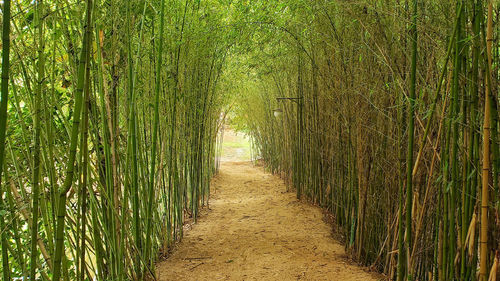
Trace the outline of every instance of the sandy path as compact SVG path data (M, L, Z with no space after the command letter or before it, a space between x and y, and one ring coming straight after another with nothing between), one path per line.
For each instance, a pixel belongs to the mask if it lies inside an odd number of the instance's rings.
M297 201L294 193L285 193L285 186L279 178L269 174L259 167L255 167L249 162L223 162L220 173L214 180L210 209L201 216L197 224L187 231L183 240L168 259L157 265L157 273L160 281L173 280L349 280L380 280L373 274L369 273L347 261L343 247L331 237L331 227L322 221L322 214L319 208Z

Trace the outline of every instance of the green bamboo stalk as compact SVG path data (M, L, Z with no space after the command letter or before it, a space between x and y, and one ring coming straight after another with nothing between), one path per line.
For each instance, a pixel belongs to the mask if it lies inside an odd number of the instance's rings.
M397 145L398 157L399 185L398 202L398 252L397 271L397 275L398 281L404 280L406 269L405 262L404 239L404 226L403 222L404 204L404 181L402 169L402 161L404 153L402 144L404 132L403 124L405 123L405 112L403 95L400 95L400 104L401 104L398 108L398 122L401 128L398 129L398 141Z
M55 104L56 96L55 83L54 83L56 75L56 38L57 32L55 28L52 34L52 47L51 70L50 81L52 81L52 87L51 85L50 95L44 98L45 104L45 110L44 114L45 118L45 130L46 142L47 158L46 164L49 176L50 188L50 215L51 223L54 224L55 219L56 193L58 189L57 182L57 174L54 161L49 161L48 159L55 159L54 151L55 135L55 131L53 124L53 113L49 108ZM52 235L54 227L51 226L51 231L47 231L49 240L53 243L53 239ZM57 21L53 18L52 22L53 26Z
M10 62L9 58L10 50L10 0L5 0L3 4L2 10L3 14L2 27L3 25L2 36L2 60L1 89L0 112L0 181L1 184L1 175L2 175L5 156L5 146L7 118L8 118L7 113L8 96L9 84L9 78Z
M102 38L100 37L103 32L102 29L96 28L96 35L95 39L97 43L97 79L98 81L97 86L100 98L100 119L101 123L99 127L102 131L103 139L103 155L101 155L101 167L103 175L101 181L103 192L106 196L101 201L101 208L96 207L97 201L93 200L96 203L92 205L93 214L92 219L93 230L95 238L100 236L99 232L108 233L112 226L109 215L109 205L110 199L108 195L110 189L113 185L111 162L110 141L109 130L111 126L108 125L109 120L106 108L106 95L104 88L104 66L102 49L103 45ZM106 240L101 243L101 239L94 239L94 246L96 250L96 261L100 279L107 278L110 273L104 264L109 263L106 259L110 257L106 255L107 248L103 245L110 246L109 236L106 236ZM98 209L101 215L99 218L96 213ZM95 197L90 189L91 199ZM102 229L97 226L102 224Z
M140 208L139 203L138 166L137 159L136 113L135 97L134 92L135 80L136 76L133 75L132 43L132 36L130 30L131 19L130 8L130 2L127 2L127 34L128 40L127 44L128 54L128 79L129 87L128 91L129 113L129 122L128 126L129 136L127 144L128 148L126 152L130 155L127 158L127 168L132 163L131 184L133 216L133 223L134 237L138 253L136 254L135 267L136 273L137 275L141 274L141 261L140 257L142 249L141 222L139 212ZM143 15L141 21L141 28L137 50L137 58L139 58L142 34L144 13L146 6L146 2L144 2ZM138 67L138 62L136 67ZM138 72L136 68L136 73Z
M7 109L8 99L9 81L10 61L9 57L10 51L10 21L11 19L10 0L4 0L2 10L3 15L2 24L2 62L1 85L0 116L0 197L3 197L2 180L2 175L4 164L7 117ZM3 280L10 280L10 276L9 258L7 250L7 236L5 231L1 231L2 259L2 264ZM5 225L4 216L1 216L0 221L0 225L1 229L5 229ZM0 202L4 199L0 198ZM2 202L0 205L3 206Z
M81 145L81 149L83 158L82 165L82 171L80 191L79 199L81 202L81 210L80 214L81 226L80 256L78 261L79 265L78 280L83 281L85 280L85 275L87 268L85 259L86 245L87 203L87 193L89 162L88 137L89 125L90 94L90 50L86 54L86 79L84 87L84 100L82 132ZM90 44L91 40L88 40L86 48L89 50L91 49ZM91 32L89 29L88 33L89 39L91 36Z
M417 47L417 0L413 0L413 6L411 23L410 32L411 50L410 83L409 99L408 134L407 166L406 185L407 192L406 193L406 244L408 269L407 280L413 280L413 269L410 265L412 264L410 255L412 242L412 211L413 187L412 183L413 155L414 129L414 118L416 91L416 77Z
M460 102L459 97L460 88L459 83L459 78L462 68L461 62L462 62L462 29L463 22L462 17L462 12L457 11L457 14L460 14L459 21L460 23L457 29L455 44L454 63L452 83L451 115L451 130L452 128L451 137L451 182L449 195L450 197L449 201L450 205L448 232L449 240L450 262L453 264L457 246L455 219L457 196L457 192L459 180L459 173L458 166L459 162L458 155L459 129ZM449 270L450 278L455 278L455 267L450 263ZM457 7L462 8L463 4Z
M475 124L474 113L474 96L477 95L477 76L476 78L477 71L475 63L475 45L478 38L474 38L470 45L470 52L466 49L463 53L463 59L464 73L468 73L467 78L472 83L467 83L464 92L464 97L462 100L462 112L461 123L465 125L462 128L463 144L462 163L462 194L461 203L460 248L460 279L465 281L472 268L467 261L470 260L467 255L465 243L468 230L472 216L470 211L471 207L471 178L471 174L475 173L473 165L474 149L473 143L474 141L474 128ZM472 36L474 36L475 23L477 20L475 1L470 1L470 16ZM468 53L472 54L470 67L466 60ZM464 22L468 19L464 16Z
M152 229L152 214L154 202L154 197L156 158L158 140L159 118L159 100L161 81L161 75L163 52L163 36L165 21L165 0L161 0L160 15L160 25L158 46L156 66L155 100L154 101L154 119L152 139L151 156L151 161L147 196L148 196L147 202L146 221L147 219L146 230L145 258L148 262L148 266L152 264L153 260L150 255L151 251Z
M37 2L36 13L36 20L38 32L38 49L37 84L33 106L34 110L33 114L34 120L34 127L35 133L34 137L33 168L33 179L32 202L32 210L33 222L31 230L31 244L30 267L30 274L31 278L35 279L36 273L36 267L38 254L37 247L38 226L40 189L39 185L40 171L40 139L41 127L40 122L41 116L41 96L44 89L45 70L44 37L43 0Z
M57 225L55 237L54 267L53 274L53 281L59 281L61 276L61 266L64 254L64 234L66 211L67 194L72 185L75 171L76 149L79 135L81 114L82 109L84 85L88 81L89 77L85 77L87 58L88 46L91 45L87 42L92 39L90 35L91 23L92 0L87 0L86 18L85 31L80 58L78 65L78 74L75 92L75 102L72 129L71 129L69 153L68 161L65 174L66 176L62 186L58 193L57 220L56 226Z
M471 88L471 94L470 125L469 148L471 161L469 164L472 171L469 171L468 176L469 185L468 202L466 214L470 219L475 211L478 180L480 163L479 162L479 154L480 133L479 135L480 128L478 122L479 104L478 106L479 88L479 78L480 36L480 25L482 20L480 15L482 12L481 5L478 1L474 1L474 15L472 31L474 35L472 57L472 68L471 79L472 83ZM477 267L477 255L474 255L470 261L469 261L471 265L468 271L468 276L475 279ZM477 243L472 246L476 247ZM474 228L474 234L476 231Z

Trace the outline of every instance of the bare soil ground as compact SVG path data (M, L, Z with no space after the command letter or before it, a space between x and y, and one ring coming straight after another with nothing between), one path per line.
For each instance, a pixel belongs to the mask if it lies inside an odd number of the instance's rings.
M343 246L332 238L331 227L322 220L322 209L297 200L294 193L285 192L286 188L282 180L276 176L266 173L262 167L256 167L250 162L233 162L223 161L220 174L214 179L210 206L194 225L189 225L182 242L178 244L169 258L157 264L156 270L159 281L176 280L341 280L345 281L364 280L381 280L381 277L362 268L347 260Z

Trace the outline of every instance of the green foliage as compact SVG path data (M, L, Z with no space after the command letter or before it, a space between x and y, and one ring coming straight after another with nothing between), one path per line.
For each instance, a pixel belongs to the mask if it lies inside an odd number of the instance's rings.
M251 136L252 148L256 148L270 170L278 173L303 197L327 209L334 217L351 256L395 278L397 257L411 262L400 273L413 273L414 280L430 280L429 272L443 280L475 278L476 256L465 256L464 233L479 205L480 130L485 79L482 4L467 1L459 34L454 31L455 20L449 14L456 4L445 0L418 3L417 30L419 34L415 76L410 75L411 13L405 1L207 0L165 1L163 14L159 0L44 1L45 12L37 19L36 1L15 1L10 22L1 27L13 27L3 43L3 55L7 41L12 44L8 84L3 83L2 96L8 87L7 121L5 148L1 194L0 218L4 219L2 252L6 255L3 272L28 278L30 254L35 254L37 279L50 280L59 269L63 280L141 280L154 276L154 263L159 256L167 255L182 235L185 217L195 218L210 196L210 179L217 170L222 122ZM498 102L496 90L492 91L492 186L491 219L498 210ZM34 177L38 154L40 159L38 232L33 226ZM85 31L90 31L88 59L80 58ZM405 242L406 254L398 240L404 225L414 240ZM413 158L419 165L406 185L404 167L413 168ZM495 30L493 67L498 65L498 30ZM411 127L407 125L415 115L415 145L409 143ZM84 23L87 6L94 15L89 26ZM403 211L412 211L407 222L402 221ZM493 85L497 85L498 72L492 72ZM413 102L414 115L409 110L408 101ZM42 57L46 59L41 69L37 68ZM25 246L37 242L34 251ZM451 81L446 68L454 70ZM281 117L274 117L275 110L282 112ZM74 176L64 172L74 168ZM491 237L499 231L495 225ZM58 259L53 265L56 247ZM408 152L408 161L401 159Z
M478 52L480 33L473 30L473 23L484 22L482 4L465 1L465 14L460 18L460 5L446 1L427 2L407 7L404 1L279 1L268 23L253 27L247 41L234 49L239 58L227 66L237 83L227 88L234 92L231 120L233 126L250 133L269 170L279 173L296 189L298 197L302 196L326 208L333 214L345 237L351 237L345 246L356 259L384 271L392 280L398 271L401 278L428 280L430 271L439 280L475 279L477 254L466 256L464 244L472 216L480 207L478 184L480 164L479 147L481 105L473 101L485 87L485 78L477 74L477 68L485 72L484 63L477 64ZM266 12L253 12L264 6L274 4L255 1L251 7L242 8L241 16L247 12L249 21L266 19ZM492 138L493 148L498 148L498 113L495 108ZM413 34L418 31L418 56L412 60L410 54L417 54L417 46L412 52ZM492 165L493 190L498 190L498 171ZM489 210L494 213L500 201L497 195ZM478 239L466 245L476 254ZM275 118L273 111L281 109L282 118ZM412 17L413 7L419 7L417 18ZM287 99L276 101L278 97L302 98L294 101ZM401 270L396 270L397 258L401 258ZM417 20L416 29L410 30L412 20ZM456 9L456 17L450 17L448 11ZM498 159L498 155L492 150L491 159ZM481 7L474 12L471 8L473 4ZM462 27L456 33L455 22ZM451 67L455 75L447 76ZM498 106L498 98L494 98L494 107ZM499 57L494 55L493 66ZM495 251L489 247L490 257ZM410 71L411 61L415 70ZM470 76L475 67L476 75Z

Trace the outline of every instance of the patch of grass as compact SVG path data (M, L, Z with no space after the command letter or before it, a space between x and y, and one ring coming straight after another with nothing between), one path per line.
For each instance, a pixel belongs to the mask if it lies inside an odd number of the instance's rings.
M224 141L223 144L223 148L246 148L250 149L250 142L246 141L238 142L228 142Z

